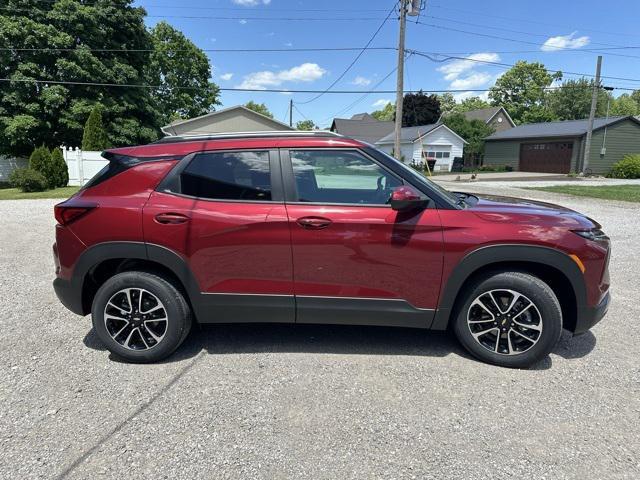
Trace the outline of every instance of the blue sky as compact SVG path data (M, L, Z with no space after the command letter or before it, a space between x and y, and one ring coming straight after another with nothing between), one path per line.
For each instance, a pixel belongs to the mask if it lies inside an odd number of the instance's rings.
M640 16L640 0L581 1L519 0L427 0L419 21L427 25L412 23L416 18L408 17L406 48L510 64L518 60L541 61L549 68L570 72L594 74L597 54L603 54L603 75L625 79L604 78L604 84L627 88L640 88L640 67L640 32L637 27ZM135 3L147 9L149 27L163 19L182 31L202 49L232 49L364 47L394 4L394 0L325 0L186 0L172 5L166 0L139 0ZM332 84L355 58L359 51L306 52L288 51L270 53L208 52L212 66L212 78L221 87L234 87L323 90ZM354 113L377 110L386 101L395 99L393 94L326 94L311 102L304 103L317 95L306 93L222 92L222 108L254 100L264 102L279 120L287 119L288 102L292 97L295 103L294 122L308 117L324 128L336 116L349 118ZM464 90L456 95L461 98L470 95L465 89L489 88L505 68L464 60L435 61L414 55L406 61L405 89L444 90ZM396 66L396 53L391 50L373 50L365 52L334 89L347 90L394 90L396 79L394 73L377 86ZM399 23L395 11L373 41L371 47L396 47ZM444 55L435 55L433 60L444 60ZM613 95L625 92L617 89Z

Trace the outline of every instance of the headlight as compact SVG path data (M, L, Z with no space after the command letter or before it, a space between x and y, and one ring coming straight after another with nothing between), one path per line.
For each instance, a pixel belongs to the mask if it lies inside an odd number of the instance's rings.
M593 241L608 242L609 238L602 230L598 228L586 230L571 230L576 234L586 239Z

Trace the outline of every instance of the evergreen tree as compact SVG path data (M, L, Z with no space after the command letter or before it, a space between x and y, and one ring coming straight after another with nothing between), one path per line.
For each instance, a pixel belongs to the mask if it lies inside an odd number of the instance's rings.
M85 124L82 140L82 150L93 151L101 151L109 147L108 142L102 121L102 107L97 103L93 108Z
M51 153L48 148L43 145L33 150L29 159L29 168L43 175L48 183L51 175Z
M407 127L424 125L436 123L440 117L441 113L440 102L436 95L427 95L420 91L418 93L410 94L406 94L403 99L402 126Z
M49 182L50 187L53 188L64 187L68 185L69 180L68 171L68 167L64 159L63 153L60 148L54 148L51 155L51 178Z

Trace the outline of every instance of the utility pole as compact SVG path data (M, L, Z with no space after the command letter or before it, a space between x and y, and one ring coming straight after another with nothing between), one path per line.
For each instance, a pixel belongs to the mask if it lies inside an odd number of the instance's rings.
M293 125L292 119L293 105L293 101L294 100L290 99L289 112L289 126L292 127Z
M591 145L592 136L595 114L597 106L598 97L600 86L601 88L600 81L602 60L602 56L597 56L596 76L595 81L593 86L592 99L587 132L585 143L584 154L582 168L582 172L583 176L587 172L588 168Z
M401 134L402 122L403 100L403 88L404 66L405 42L406 18L408 0L400 0L400 17L399 36L398 47L397 70L396 102L395 117L395 132L394 153L395 159L401 160Z

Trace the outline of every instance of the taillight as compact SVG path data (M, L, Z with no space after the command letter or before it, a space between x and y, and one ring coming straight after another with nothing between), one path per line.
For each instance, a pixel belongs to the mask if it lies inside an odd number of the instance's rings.
M94 203L78 203L71 205L65 205L64 201L63 203L54 206L54 214L57 221L60 225L67 225L81 217L98 206Z

